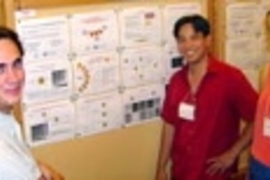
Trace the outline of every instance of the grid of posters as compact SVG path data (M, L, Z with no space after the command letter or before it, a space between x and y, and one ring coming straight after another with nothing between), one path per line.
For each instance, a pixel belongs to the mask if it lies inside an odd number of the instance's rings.
M170 32L175 21L183 15L194 13L201 13L201 3L184 3L180 4L137 6L118 9L99 10L82 13L76 13L50 17L36 17L36 13L29 13L28 17L17 12L16 28L22 40L26 53L25 57L26 71L27 76L22 105L26 136L28 143L33 146L81 136L85 136L136 124L147 122L158 119L164 95L165 84L173 72L179 69L181 60Z
M258 88L259 70L265 63L267 58L265 49L264 40L265 39L263 30L264 28L264 20L266 8L267 6L264 1L259 2L261 3L249 2L229 3L226 9L226 40L225 38L226 55L225 59L231 64L236 66L243 70L245 74L248 78L253 86L257 89Z

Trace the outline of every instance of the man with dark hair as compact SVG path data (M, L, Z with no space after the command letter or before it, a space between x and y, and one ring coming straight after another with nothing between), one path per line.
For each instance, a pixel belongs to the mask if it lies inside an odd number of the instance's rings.
M210 39L210 26L207 20L203 17L199 15L190 15L179 19L175 24L173 33L177 42L179 51L183 56L187 64L172 77L168 86L161 116L164 122L161 141L161 145L157 167L156 180L169 180L166 171L166 166L171 159L171 180L227 180L236 169L236 165L237 159L241 151L248 145L251 135L257 99L257 95L242 73L237 69L220 61L209 53ZM239 129L241 118L248 122L240 136Z
M36 162L26 145L22 137L20 125L15 119L12 113L14 105L18 103L20 99L25 77L22 58L24 53L22 46L16 33L8 28L0 27L0 179L3 180L59 180L63 178L43 163Z

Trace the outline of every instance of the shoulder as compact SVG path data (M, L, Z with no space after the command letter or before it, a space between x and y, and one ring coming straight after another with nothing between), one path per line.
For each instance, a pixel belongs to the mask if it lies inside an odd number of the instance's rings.
M246 79L244 74L240 69L225 62L221 61L217 61L216 64L217 62L217 67L219 68L219 72L221 73L223 77L232 82Z
M182 66L184 67L178 70L178 71L173 74L169 81L169 84L172 84L184 78L185 74L186 74L187 68L186 66Z

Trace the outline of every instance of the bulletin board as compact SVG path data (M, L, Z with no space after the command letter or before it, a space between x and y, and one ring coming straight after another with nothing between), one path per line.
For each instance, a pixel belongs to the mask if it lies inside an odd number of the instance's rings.
M79 5L75 6L42 8L35 5L29 9L23 2L19 3L21 9L8 17L13 17L13 21L7 22L18 31L23 42L26 52L24 61L26 70L26 85L21 105L21 109L27 141L37 156L48 161L54 167L62 172L67 179L97 179L102 180L113 179L146 180L153 179L160 138L160 123L158 115L164 95L165 85L172 73L178 68L178 63L171 61L178 57L176 46L171 35L172 25L175 19L185 14L194 13L201 13L206 15L208 7L206 1L200 0L184 1L137 2L115 3L96 5Z
M85 6L74 8L38 10L21 10L16 12L15 19L15 25L23 43L26 52L24 59L26 74L26 84L22 104L24 124L27 139L30 146L72 138L82 137L114 129L118 129L136 124L140 124L158 118L164 95L165 85L170 76L177 68L177 63L172 64L171 59L179 59L175 42L171 32L174 23L177 18L186 14L203 13L203 9L200 3L195 2L177 4L151 3L137 4L90 6Z
M269 55L265 47L264 22L264 17L265 13L270 6L268 1L258 0L231 0L223 1L219 0L221 1L216 1L215 8L216 9L215 16L215 29L216 27L215 36L216 40L215 52L223 59L229 63L243 70L246 75L254 87L258 90L259 69L269 60Z
M265 47L264 22L265 12L270 8L269 1L261 0L219 0L214 3L215 8L214 15L215 32L214 36L215 40L215 50L216 54L218 54L220 58L228 63L241 69L255 89L259 89L259 71L269 59L269 54ZM241 169L247 167L248 152L244 152L242 156L240 164Z

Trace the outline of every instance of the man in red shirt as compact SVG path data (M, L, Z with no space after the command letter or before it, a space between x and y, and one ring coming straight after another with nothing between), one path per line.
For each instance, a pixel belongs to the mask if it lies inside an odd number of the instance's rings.
M164 124L161 141L161 145L157 169L156 180L169 180L165 170L169 160L172 162L171 171L171 180L226 180L236 169L236 160L242 150L247 146L250 141L257 99L257 95L242 73L237 69L218 60L209 54L210 38L210 26L207 20L198 14L181 18L176 23L174 29L174 35L176 39L180 53L182 54L187 64L172 77L168 87L166 96L161 115L164 120ZM242 134L239 133L240 119L244 119L247 122Z

